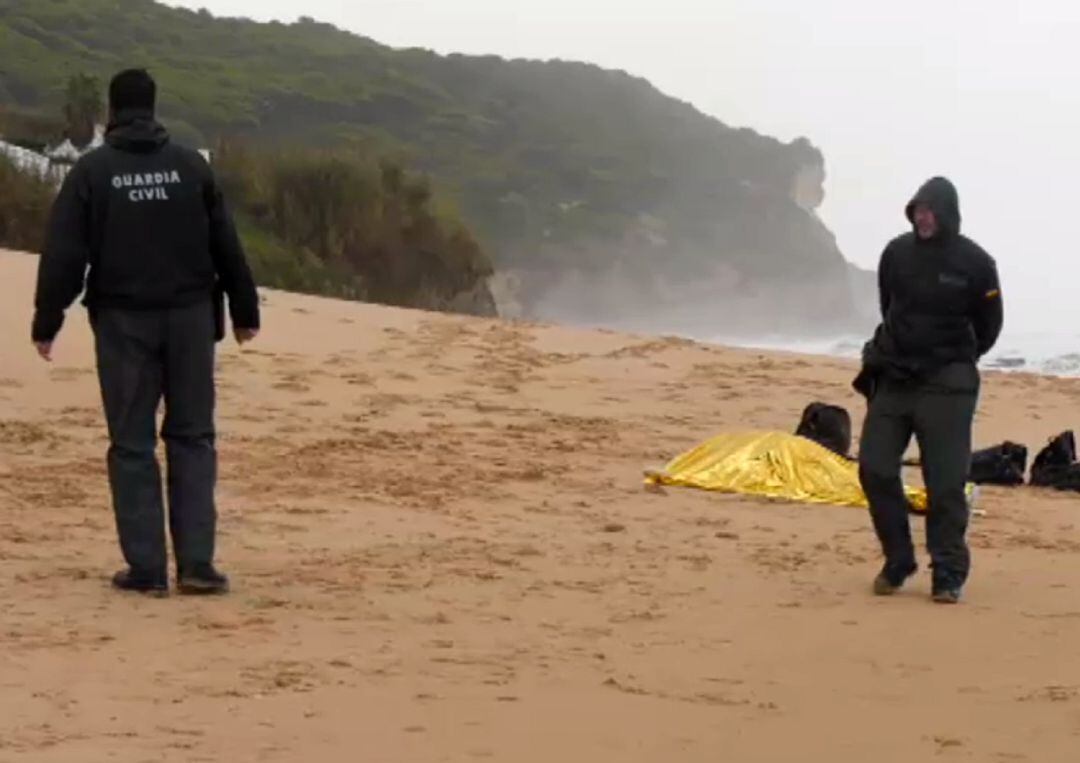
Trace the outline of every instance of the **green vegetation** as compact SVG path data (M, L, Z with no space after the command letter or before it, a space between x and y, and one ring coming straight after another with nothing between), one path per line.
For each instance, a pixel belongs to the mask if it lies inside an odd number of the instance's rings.
M492 274L491 264L471 235L453 216L437 211L428 179L410 174L389 161L377 167L341 152L296 151L286 154L250 150L232 142L222 146L217 156L217 172L234 209L258 282L270 287L401 306L492 315L495 307L479 286ZM56 191L52 185L18 169L0 155L0 246L36 251L42 247L49 208ZM476 293L473 302L462 301L462 294Z
M386 160L378 167L339 152L297 151L286 154L255 152L234 144L223 144L215 163L228 197L239 212L240 222L260 282L275 287L408 307L443 309L491 275L491 264L469 232L452 217L440 214L434 207L431 187L426 178L408 175L402 168ZM478 305L469 312L490 313L491 309Z
M63 110L66 126L66 137L70 139L75 146L82 147L90 143L93 138L95 125L102 121L105 112L100 80L88 74L78 74L69 78L66 90Z
M385 159L377 168L350 151L252 151L236 140L220 142L215 162L218 175L237 213L238 225L259 284L283 289L425 309L465 311L485 315L494 314L494 303L483 284L492 273L490 262L468 230L450 214L437 212L429 179L408 174L400 165ZM42 247L48 212L55 190L49 183L18 171L12 163L0 156L0 245L32 250ZM64 134L77 145L88 144L104 110L99 79L80 73L68 79L63 106ZM10 111L7 124L23 134L37 130L39 139L27 142L36 148L57 137L55 123Z
M48 212L54 193L50 184L32 175L21 172L5 156L0 156L0 246L38 252L44 243Z
M30 109L24 109L14 106L0 104L0 139L40 152L50 143L54 143L61 139L64 131L64 122L59 116Z
M531 274L524 286L549 282L553 273L580 272L597 279L616 266L643 283L657 277L697 282L721 265L757 281L801 279L809 271L846 284L847 267L827 230L790 198L799 171L823 164L821 154L804 139L786 144L745 129L733 129L627 74L563 61L539 62L397 50L308 19L293 24L259 23L170 8L145 0L0 0L0 108L13 113L60 114L69 77L84 73L104 79L120 68L145 65L159 78L163 119L179 141L207 147L231 139L288 157L295 149L334 152L368 168L316 167L311 153L305 161L310 172L352 173L346 182L376 188L372 167L382 158L434 178L437 207L453 205L500 270ZM265 253L279 279L331 281L347 293L354 284L338 282L338 268L357 264L349 252L366 229L357 221L328 243L311 233L274 227L274 211L245 212L249 242ZM370 266L393 280L395 293L407 279L390 264L404 250L425 251L436 242L438 255L409 255L434 267L474 260L474 243L456 223L442 222L439 234L412 230L378 251L364 244L372 259L356 273L370 284ZM521 296L527 311L539 285ZM296 265L284 264L299 251L306 252ZM370 211L361 205L348 210L362 217ZM410 201L392 192L407 213ZM292 172L285 157L277 172Z

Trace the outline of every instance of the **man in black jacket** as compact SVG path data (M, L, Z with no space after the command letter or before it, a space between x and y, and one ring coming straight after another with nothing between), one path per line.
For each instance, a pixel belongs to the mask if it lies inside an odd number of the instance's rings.
M950 181L939 177L926 182L907 206L906 215L914 230L895 239L885 249L878 269L882 322L863 352L863 368L854 385L870 400L860 447L860 478L870 503L874 526L884 552L885 566L874 582L875 594L894 594L917 569L901 477L902 459L914 433L920 448L923 474L928 492L927 543L932 562L934 601L957 603L970 569L970 554L965 540L969 511L965 489L971 456L971 431L980 385L977 361L995 345L1003 324L1002 301L995 262L983 249L960 233L961 219L957 191Z
M67 176L52 211L46 246L39 265L32 338L42 358L49 360L66 311L84 290L96 346L98 372L110 438L108 472L121 547L129 567L115 576L112 584L123 590L164 594L168 589L162 482L156 456L156 412L162 397L166 405L162 433L167 451L169 519L181 593L225 593L229 581L214 568L216 513L214 497L217 467L214 421L214 345L224 336L223 295L227 293L235 338L242 344L256 338L260 324L258 294L239 240L208 164L198 153L170 143L166 130L155 120L156 84L145 70L128 70L117 75L110 84L110 121L104 146L84 156Z

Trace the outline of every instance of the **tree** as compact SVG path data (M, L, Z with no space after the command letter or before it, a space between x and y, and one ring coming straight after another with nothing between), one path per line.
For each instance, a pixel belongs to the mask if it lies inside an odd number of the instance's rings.
M68 79L63 112L66 124L66 135L77 148L85 147L92 141L96 124L101 120L104 110L100 81L95 77L87 74L77 74Z

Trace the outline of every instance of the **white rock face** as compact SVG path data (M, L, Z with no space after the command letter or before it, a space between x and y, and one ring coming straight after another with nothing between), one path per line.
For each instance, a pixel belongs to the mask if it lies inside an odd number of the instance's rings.
M802 166L794 179L791 191L791 196L794 202L806 212L813 213L818 209L824 200L824 191L825 171L824 166L817 164L809 164Z

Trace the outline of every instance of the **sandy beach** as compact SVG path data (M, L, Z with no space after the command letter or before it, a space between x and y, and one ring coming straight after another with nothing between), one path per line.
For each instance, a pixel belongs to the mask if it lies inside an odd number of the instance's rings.
M220 561L235 583L229 598L155 600L113 593L106 580L121 564L104 477L105 433L85 312L73 309L50 366L40 361L27 340L36 258L7 252L0 257L0 762L278 761L740 762L821 761L1075 761L1080 742L1080 495L985 489L971 535L976 563L964 605L931 606L926 568L903 595L884 601L868 595L879 557L867 515L858 509L775 504L691 491L643 490L642 473L717 432L755 427L793 430L803 405L817 398L847 406L860 422L864 406L848 386L855 367L844 361L723 349L684 341L453 317L265 292L265 334L249 350L223 343L219 359ZM977 423L977 443L1019 440L1035 450L1052 434L1080 424L1080 381L989 373Z

